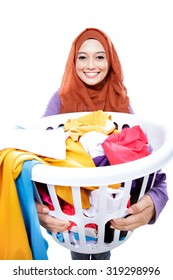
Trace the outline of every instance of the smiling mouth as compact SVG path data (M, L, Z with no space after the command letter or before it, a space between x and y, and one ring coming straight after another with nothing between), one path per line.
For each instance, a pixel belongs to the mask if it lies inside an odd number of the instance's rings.
M91 78L95 77L101 72L84 72L85 75Z

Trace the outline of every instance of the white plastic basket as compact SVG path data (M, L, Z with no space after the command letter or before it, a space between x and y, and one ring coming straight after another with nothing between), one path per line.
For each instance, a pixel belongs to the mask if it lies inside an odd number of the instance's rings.
M129 238L132 232L122 232L118 230L113 230L112 236L112 240L108 242L105 239L105 226L110 219L125 216L126 211L133 180L139 178L143 178L140 192L138 200L144 195L151 174L152 174L152 181L149 183L152 188L155 178L156 172L167 164L173 155L173 145L171 140L170 133L166 127L146 120L141 119L135 115L131 115L122 113L111 113L113 119L118 125L120 130L123 124L127 124L131 127L135 125L139 125L147 135L149 142L154 150L149 156L130 162L111 166L84 168L56 167L42 164L36 164L32 170L32 181L46 184L55 209L51 214L61 219L70 220L77 224L79 241L74 244L71 239L68 231L63 233L63 239L60 241L55 234L51 234L55 241L72 251L91 254L103 252L110 250L120 245ZM98 202L99 206L99 210L94 217L86 217L83 213L81 201L80 187L99 186L100 192ZM75 214L70 216L63 213L60 206L55 192L54 185L71 186L75 208ZM115 212L111 213L108 208L107 197L108 184L124 183L123 192L123 196L117 201L117 205ZM64 123L70 118L77 118L87 113L69 113L43 118L40 123L41 127L46 128L50 123L52 127L56 127L60 124ZM97 240L94 244L87 241L86 236L85 226L90 223L98 226Z

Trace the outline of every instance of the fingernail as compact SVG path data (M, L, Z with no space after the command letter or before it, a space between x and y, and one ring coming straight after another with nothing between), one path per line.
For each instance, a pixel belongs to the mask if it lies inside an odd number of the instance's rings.
M128 208L127 210L127 214L133 214L134 212L132 208Z
M44 214L49 213L49 209L47 208L42 208L42 211Z

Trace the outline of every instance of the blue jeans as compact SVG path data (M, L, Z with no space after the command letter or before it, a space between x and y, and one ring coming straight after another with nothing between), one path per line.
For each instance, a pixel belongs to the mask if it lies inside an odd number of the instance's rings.
M72 260L110 260L111 253L109 252L111 251L103 252L105 253L91 254L85 254L72 251L71 250L71 254Z

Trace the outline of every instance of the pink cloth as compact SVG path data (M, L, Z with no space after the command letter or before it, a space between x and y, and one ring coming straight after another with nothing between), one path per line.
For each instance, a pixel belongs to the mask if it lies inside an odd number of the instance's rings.
M131 128L124 128L120 133L116 134L112 134L109 136L107 138L102 144L102 146L109 161L111 165L113 165L127 162L139 159L146 156L150 154L148 143L148 140L145 134L141 128L141 127L137 125L138 126L134 126Z

